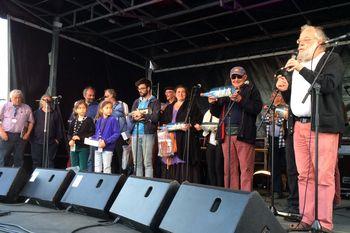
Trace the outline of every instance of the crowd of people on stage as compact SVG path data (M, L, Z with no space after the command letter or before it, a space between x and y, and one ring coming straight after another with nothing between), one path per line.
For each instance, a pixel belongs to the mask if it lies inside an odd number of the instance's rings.
M298 55L289 59L284 68L286 72L277 76L276 90L270 95L274 111L263 114L267 109L263 104L259 91L248 75L244 67L236 66L231 69L228 78L235 91L232 95L222 98L208 96L209 109L203 114L194 100L191 92L183 85L165 88L166 103L161 103L152 93L149 79L140 79L134 84L140 96L133 102L130 111L126 103L117 99L117 92L113 89L105 89L104 98L99 104L95 99L95 89L87 86L83 91L83 99L75 102L66 135L58 112L54 106L52 97L46 94L41 97L38 109L34 112L23 101L23 93L17 89L10 91L10 100L0 108L0 166L10 166L9 157L13 153L13 166L17 167L22 166L26 141L30 141L33 169L43 166L44 141L48 144L48 167L54 167L54 160L59 143L68 145L70 149L70 166L79 167L80 171L111 173L127 173L133 170L136 176L155 177L202 183L202 160L206 160L207 184L238 190L252 191L254 170L257 118L260 113L265 116L266 130L266 141L270 149L270 154L274 150L274 163L269 166L274 168L273 185L278 198L283 196L282 172L286 173L288 193L286 212L301 214L300 223L291 226L292 231L310 230L314 220L315 195L315 95L313 91L303 104L303 98L317 74L321 93L319 101L319 122L318 215L323 231L330 232L333 228L332 212L335 192L337 157L338 144L345 125L342 98L342 80L344 73L344 66L339 56L335 53L327 52L324 43L328 39L321 28L305 25L301 29L298 41ZM162 145L171 146L171 156L157 156L157 151ZM158 132L166 130L167 141L159 143ZM44 139L45 121L49 121L48 140ZM172 131L166 128L177 124L178 128ZM204 136L205 153L201 140ZM92 143L84 143L88 138ZM207 126L216 125L213 129Z

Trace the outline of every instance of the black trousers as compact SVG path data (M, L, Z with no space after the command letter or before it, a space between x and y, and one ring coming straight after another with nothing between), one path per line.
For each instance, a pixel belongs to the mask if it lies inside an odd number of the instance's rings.
M43 144L31 143L31 153L33 165L32 164L32 169L35 170L35 168L39 167L39 168L43 166ZM49 168L54 168L54 161L58 147L58 145L57 143L53 143L48 145L48 154L49 164Z
M207 168L208 172L209 184L213 186L217 186L224 187L224 162L222 148L220 144L215 146L209 143L208 143L206 151Z
M289 196L287 200L288 207L290 207L295 209L299 209L299 205L298 184L298 174L295 159L294 150L293 135L288 134L286 138L286 155L287 175L289 192Z
M111 169L113 174L121 174L122 172L122 158L123 150L122 146L126 143L125 142L121 136L117 139L112 159Z
M281 193L282 193L282 172L286 170L286 158L285 149L284 147L280 148L279 147L279 138L275 136L274 141L274 166L273 164L274 172L273 182L274 188L274 192ZM272 155L272 139L269 135L269 154ZM269 157L269 158L270 169L271 167L272 156Z

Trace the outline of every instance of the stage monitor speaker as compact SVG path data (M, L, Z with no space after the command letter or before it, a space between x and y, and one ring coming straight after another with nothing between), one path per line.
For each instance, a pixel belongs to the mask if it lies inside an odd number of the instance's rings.
M60 201L65 206L72 206L74 211L82 213L86 213L89 215L101 217L106 217L110 208L115 200L122 187L125 182L125 175L115 175L99 173L94 173L78 172Z
M131 176L127 180L112 206L110 212L119 216L125 221L131 224L142 232L152 232L157 231L160 223L179 187L179 183L175 181L160 179L151 179Z
M23 187L26 183L28 180L28 175L23 168L18 168L0 167L0 200L4 202L11 203L18 201L19 194Z
M59 207L59 202L67 189L73 178L75 174L72 170L66 171L67 170L48 169L36 168L31 175L30 179L25 186L20 194L22 196L28 198L35 203L45 206L52 207Z
M275 233L286 232L279 223L257 192L250 192L236 191L208 186L190 184L185 181L180 187L177 193L159 227L163 232L186 233L211 233L215 232L226 233Z
M349 170L350 164L350 145L341 145L340 149L339 147L338 158L338 166L340 174L340 180L341 190L341 194L346 197L350 197L350 168Z

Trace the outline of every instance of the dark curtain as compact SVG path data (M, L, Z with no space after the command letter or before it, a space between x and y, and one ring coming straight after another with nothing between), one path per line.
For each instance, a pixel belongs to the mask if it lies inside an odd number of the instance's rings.
M65 39L60 38L59 47L59 54L57 72L57 94L62 95L63 98L60 104L64 118L68 117L71 111L74 101L82 98L82 91L86 86L90 85L96 88L97 92L97 98L103 96L103 90L107 88L115 88L118 94L118 98L130 104L137 96L137 92L134 86L134 82L145 75L144 70L136 67L84 46L72 42ZM35 100L45 93L49 83L49 75L48 54L51 49L51 34L44 32L16 22L11 21L11 33L13 52L14 67L10 68L15 70L16 77L11 77L10 89L19 88L24 92L26 101L32 108L37 108Z
M93 86L97 89L96 98L103 97L103 89L112 88L116 89L118 98L119 99L131 105L132 101L139 95L134 85L135 81L145 76L145 71L137 67L133 66L87 47L75 43L60 37L57 73L57 94L63 96L59 106L62 113L62 119L65 125L71 113L74 102L79 99L83 99L82 92L86 86ZM33 28L17 22L11 21L12 62L11 69L10 89L19 89L23 91L25 97L25 101L34 110L39 106L37 101L46 91L49 84L49 75L48 54L51 49L51 34ZM67 154L62 145L58 154Z

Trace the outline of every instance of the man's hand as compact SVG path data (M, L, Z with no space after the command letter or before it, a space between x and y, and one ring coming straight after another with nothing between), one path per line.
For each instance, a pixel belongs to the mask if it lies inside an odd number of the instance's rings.
M4 131L0 131L0 137L3 139L1 140L8 141L8 136L6 132Z
M201 124L200 126L198 123L194 125L194 128L198 131L202 130Z
M283 92L284 91L288 90L289 84L285 77L281 75L277 76L278 80L277 79L276 87L278 90Z
M237 92L236 92L230 96L230 99L234 102L240 102L242 100L242 96Z
M214 97L210 97L209 95L208 100L208 101L210 104L216 102L218 99Z
M184 125L181 129L181 130L186 131L192 126L189 124L184 124Z
M298 71L299 72L303 67L299 62L299 61L293 58L289 59L285 66L285 68L286 68L288 72L290 72L294 70Z
M27 141L29 139L30 135L30 133L25 133L22 138L23 140Z
M138 109L136 110L131 113L133 120L138 121L143 120L144 116Z

